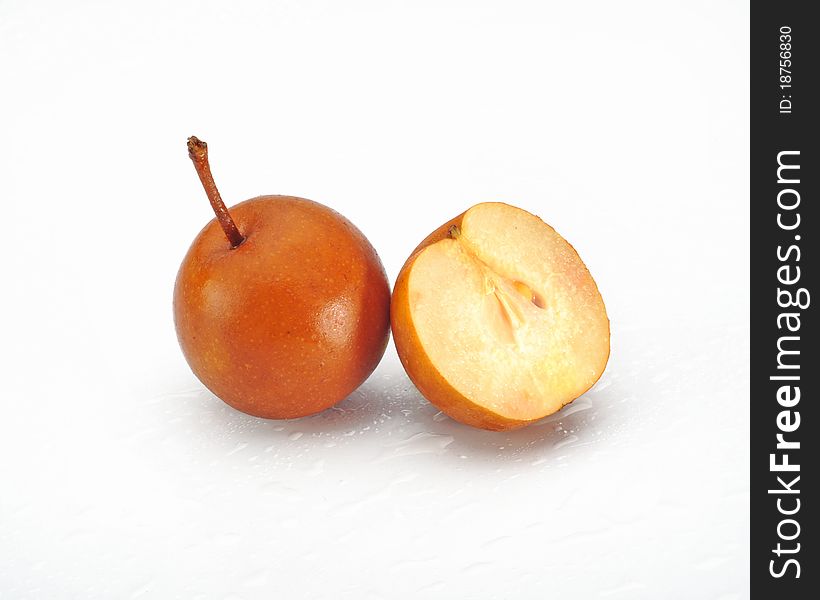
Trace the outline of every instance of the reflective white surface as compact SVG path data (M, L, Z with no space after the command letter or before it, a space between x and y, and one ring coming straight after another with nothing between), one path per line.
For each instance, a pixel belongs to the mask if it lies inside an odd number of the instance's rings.
M353 2L141 3L138 11L81 1L73 4L5 2L0 6L0 122L4 252L0 301L0 598L626 598L739 599L748 596L748 7L738 2L714 4L486 2L428 3ZM410 250L434 228L477 201L506 200L541 215L574 245L600 285L613 324L612 357L598 386L557 414L523 430L501 434L470 429L443 416L414 390L391 347L369 381L337 407L314 417L284 422L258 420L232 410L204 390L187 368L175 339L169 303L176 269L188 245L211 215L183 146L192 133L210 142L215 177L228 204L262 193L296 194L326 203L352 219L378 249L392 282Z

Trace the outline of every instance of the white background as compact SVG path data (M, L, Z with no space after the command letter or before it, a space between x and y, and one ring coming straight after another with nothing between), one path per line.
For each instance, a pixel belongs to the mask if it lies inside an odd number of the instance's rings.
M3 0L0 4L0 199L3 250L0 262L0 598L299 598L476 598L736 599L748 596L749 260L748 6L745 2L323 1L68 3ZM511 434L472 430L438 414L411 386L391 347L369 381L333 411L292 422L263 421L237 413L206 392L187 368L176 341L170 307L175 272L194 235L213 216L186 153L185 139L194 133L209 142L215 177L228 204L264 193L294 194L329 204L355 222L379 251L392 283L409 251L435 227L478 201L507 201L541 215L576 247L600 286L613 323L612 358L598 386L558 414Z

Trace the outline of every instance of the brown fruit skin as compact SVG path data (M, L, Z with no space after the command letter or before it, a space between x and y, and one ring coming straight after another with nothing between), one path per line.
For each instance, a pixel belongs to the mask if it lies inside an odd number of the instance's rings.
M389 336L389 285L379 257L364 235L342 215L317 202L289 196L260 196L234 206L229 211L246 241L232 249L217 220L210 221L195 239L180 267L174 290L173 309L178 341L193 372L207 388L232 407L254 416L278 419L296 418L326 410L354 391L373 371L383 355Z
M425 398L455 420L477 428L495 431L503 431L521 428L540 419L528 420L511 419L493 412L473 402L456 390L439 372L433 364L420 341L412 324L409 297L409 278L413 264L419 253L427 247L450 236L451 226L461 227L466 211L438 228L425 238L414 250L403 266L394 287L391 304L391 325L394 343L401 362L411 380Z

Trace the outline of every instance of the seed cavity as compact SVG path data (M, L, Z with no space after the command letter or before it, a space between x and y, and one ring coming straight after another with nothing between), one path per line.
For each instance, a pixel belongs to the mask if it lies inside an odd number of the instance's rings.
M523 282L517 280L513 280L512 285L516 291L528 301L540 309L546 308L546 303L542 295L533 290L532 288Z
M518 345L518 330L526 325L528 317L533 317L532 313L528 314L528 305L541 310L546 309L546 302L543 296L523 281L504 276L494 270L459 239L462 233L458 225L450 225L447 236L458 241L461 248L480 268L483 273L484 313L489 329L500 342Z

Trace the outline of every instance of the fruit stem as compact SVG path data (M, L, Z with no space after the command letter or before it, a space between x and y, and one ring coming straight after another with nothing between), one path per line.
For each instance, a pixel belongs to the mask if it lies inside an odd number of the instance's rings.
M213 178L209 164L207 144L192 135L187 141L188 152L213 209L217 219L229 241L233 249L244 243L245 238L238 229L220 195Z

